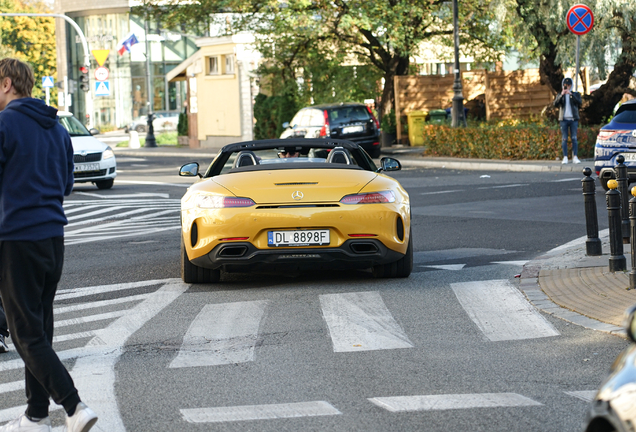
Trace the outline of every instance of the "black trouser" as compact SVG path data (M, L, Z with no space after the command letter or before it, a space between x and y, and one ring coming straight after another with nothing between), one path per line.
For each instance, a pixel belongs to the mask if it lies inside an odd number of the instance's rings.
M8 328L6 319L6 315L5 315L1 298L0 296L0 335L2 335L5 337L9 336Z
M67 370L52 348L53 330L53 301L62 272L64 253L64 241L63 236L34 242L22 241L0 241L0 291L12 340L19 354L25 363L26 394L28 405L26 413L29 417L36 418L48 417L49 396L58 404L63 405L66 412L73 412L80 400L72 379Z

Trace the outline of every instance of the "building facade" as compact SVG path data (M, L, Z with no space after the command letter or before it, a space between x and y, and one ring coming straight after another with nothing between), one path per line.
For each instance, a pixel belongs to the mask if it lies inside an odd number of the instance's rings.
M131 8L138 4L128 0L113 0L106 2L95 0L55 0L55 12L68 15L82 30L88 42L89 50L110 50L102 66L108 70L107 80L96 80L94 72L99 66L95 57L90 54L89 91L84 93L79 87L80 69L84 61L84 52L80 37L72 26L62 19L56 19L56 33L58 68L58 82L63 83L64 91L68 96L60 108L71 112L87 125L105 130L124 127L137 117L147 114L151 103L153 112L182 112L186 98L186 87L180 82L168 82L165 75L198 50L193 36L186 36L180 32L160 30L155 22L146 23L142 17L134 15ZM138 42L120 55L117 51L118 43L133 33ZM146 45L150 56L150 92L147 84Z

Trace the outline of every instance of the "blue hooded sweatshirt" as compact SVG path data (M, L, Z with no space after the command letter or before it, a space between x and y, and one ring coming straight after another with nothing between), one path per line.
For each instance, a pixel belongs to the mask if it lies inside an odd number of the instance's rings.
M0 241L37 241L64 235L64 225L68 224L63 208L63 197L71 193L74 181L73 172L73 150L69 134L58 122L56 109L48 106L41 100L30 98L20 98L10 102L0 114Z

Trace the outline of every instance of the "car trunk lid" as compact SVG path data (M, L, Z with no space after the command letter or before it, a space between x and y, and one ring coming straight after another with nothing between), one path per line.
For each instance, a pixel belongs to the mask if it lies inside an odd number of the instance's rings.
M224 187L237 196L250 198L258 204L295 204L337 202L347 194L356 193L377 176L375 172L357 170L339 169L336 177L332 169L292 169L265 172L261 171L237 173L222 175L212 178L216 183Z

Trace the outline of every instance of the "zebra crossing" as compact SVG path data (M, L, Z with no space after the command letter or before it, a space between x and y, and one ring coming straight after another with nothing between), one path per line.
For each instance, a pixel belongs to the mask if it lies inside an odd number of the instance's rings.
M148 194L144 193L123 195L105 195L81 193L86 196L95 196L95 199L89 199L67 200L64 204L64 209L69 223L65 228L65 244L70 245L129 237L138 238L155 234L162 232L180 229L180 199L170 199L167 194Z
M58 335L53 339L57 350L61 344L85 341L78 346L57 351L61 360L75 360L71 374L82 397L100 416L100 429L115 432L126 431L119 409L114 388L116 383L115 366L123 352L127 340L155 316L168 307L191 287L178 279L165 279L59 290L54 310ZM257 339L268 309L274 306L275 299L252 301L204 304L187 329L176 355L167 368L219 367L225 365L259 361ZM406 349L417 346L396 319L378 291L329 294L318 294L318 306L324 320L326 338L330 339L333 352L356 356L355 352ZM507 280L491 280L450 285L469 320L493 343L509 340L556 337L560 333L529 304ZM300 402L214 407L182 408L178 410L186 423L213 423L321 416L346 415L346 407L339 407L324 399ZM530 407L543 406L540 402L518 393L455 394L384 396L367 397L366 403L393 413L481 408ZM2 395L23 390L23 380L7 381L6 377L25 368L22 359L2 356L0 360L0 400L8 400ZM0 425L24 412L25 406L6 406L0 401ZM590 400L595 392L587 388L563 392L569 397L584 400ZM92 301L91 297L99 294L114 298ZM90 330L83 328L88 324L99 324L99 328ZM520 333L510 333L503 329L520 329ZM51 410L60 410L60 406L52 405ZM52 429L60 432L62 426Z

